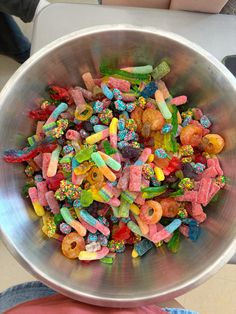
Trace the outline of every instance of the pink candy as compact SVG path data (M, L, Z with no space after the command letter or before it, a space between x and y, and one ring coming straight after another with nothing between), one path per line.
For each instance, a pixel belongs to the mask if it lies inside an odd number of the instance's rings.
M116 88L120 90L122 92L129 92L130 90L130 86L131 86L130 82L126 81L127 80L118 79L111 77L109 77L108 84L110 88Z
M125 167L123 171L122 175L119 180L117 186L117 188L122 190L124 191L128 189L129 182L130 172L130 167Z
M184 195L176 197L176 200L179 201L194 202L198 201L197 200L197 195L199 194L195 191L185 191Z
M202 202L202 204L207 202L210 189L211 189L212 182L211 178L202 178L200 182L200 186L197 198L197 202L201 204Z
M60 207L58 202L54 196L54 192L53 191L49 191L45 193L45 197L48 204L53 214L61 213L60 212Z
M219 161L217 157L213 158L211 158L207 160L207 163L208 167L212 167L211 166L215 167L216 170L219 176L222 176L223 175L223 171L220 165Z
M220 186L218 185L214 182L213 182L211 186L211 188L208 194L208 198L207 198L206 202L203 203L203 206L206 206L211 200L219 191L220 190Z
M45 195L48 191L46 181L41 181L36 183L38 192L38 197L39 203L43 206L47 206L48 204L47 200L45 196Z
M43 163L43 154L42 153L38 154L35 158L34 156L34 159L33 159L37 166L41 169L42 169Z
M170 103L175 105L177 106L185 104L187 101L187 96L183 95L184 96L179 96L171 99Z
M216 177L218 173L215 167L213 166L212 166L208 168L203 172L202 177L203 178L214 178Z
M90 232L92 233L96 233L97 231L98 230L94 227L90 225L81 218L79 219L81 224Z
M139 193L136 198L135 201L135 203L139 205L143 205L145 203L145 199L142 197L142 193Z
M74 140L79 141L77 140L81 141L81 137L80 133L74 130L69 129L68 131L67 129L66 135L66 139L70 140Z
M44 179L47 179L47 173L49 165L51 158L51 153L43 153L42 156L43 154L42 159L42 175Z
M125 102L132 102L136 101L136 96L131 94L123 94L122 96L122 100Z
M129 187L129 191L137 192L141 191L141 187L142 171L142 166L131 165L130 168L130 176Z
M83 112L84 108L85 110L85 105L86 103L82 93L79 89L70 89L70 94L72 97L76 106L76 108L78 112L79 113Z
M92 92L85 89L81 87L77 86L76 88L75 86L75 89L79 89L82 93L83 97L84 97L88 100L91 101L93 100L93 96Z

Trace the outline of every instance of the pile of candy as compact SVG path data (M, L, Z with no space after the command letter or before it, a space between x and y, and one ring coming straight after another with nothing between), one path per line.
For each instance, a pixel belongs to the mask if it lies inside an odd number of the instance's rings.
M164 60L155 68L149 65L118 70L109 68L104 65L100 66L101 78L95 80L89 72L82 76L86 89L78 86L67 88L48 86L49 99L41 100L39 109L30 112L29 116L37 122L35 134L28 138L28 146L21 150L8 150L3 154L6 162L26 162L25 174L28 178L23 193L30 197L36 214L42 217L42 231L46 236L60 240L63 254L69 258L83 260L100 260L105 263L112 263L117 253L124 252L127 245L132 247L132 257L142 256L151 249L166 244L168 249L175 253L179 248L181 235L195 242L200 233L199 225L207 218L203 208L214 199L219 191L225 184L225 178L216 155L224 148L224 139L219 135L210 133L211 122L199 108L186 108L187 96L172 97L169 92L162 78L170 72L169 66Z

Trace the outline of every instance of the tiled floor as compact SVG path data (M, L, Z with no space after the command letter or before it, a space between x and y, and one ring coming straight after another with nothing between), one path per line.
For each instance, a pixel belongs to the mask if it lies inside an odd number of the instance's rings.
M185 307L197 311L202 314L236 314L236 266L232 265L226 265L214 276L204 284L188 293L178 298L178 301ZM21 267L9 253L0 240L0 291L4 290L4 289L16 284L34 279L30 274ZM0 91L8 79L19 66L17 63L6 57L0 56ZM25 25L20 23L26 35L30 38L32 30L32 24ZM84 2L96 3L96 0L84 0ZM76 1L67 1L70 2L79 2L78 0ZM61 2L59 1L50 1L53 2Z

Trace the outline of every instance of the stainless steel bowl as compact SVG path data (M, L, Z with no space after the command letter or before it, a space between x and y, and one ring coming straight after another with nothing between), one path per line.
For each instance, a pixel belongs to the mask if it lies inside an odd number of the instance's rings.
M69 261L61 255L59 242L43 238L41 231L40 222L33 212L31 204L20 194L25 180L22 165L1 163L0 172L0 218L1 232L4 242L11 252L25 268L48 286L72 298L98 305L118 307L123 306L129 307L173 298L195 287L207 279L228 261L235 251L236 243L235 231L236 219L236 193L235 189L236 171L235 163L236 157L236 81L226 68L207 52L191 42L177 35L150 28L121 25L110 25L87 29L70 34L50 44L31 57L11 78L0 95L0 120L1 150L16 147L22 147L24 140L32 130L32 123L27 115L28 111L36 106L34 100L45 94L45 87L50 83L65 85L81 85L81 74L87 71L97 74L101 62L105 60L115 67L131 65L157 64L162 58L166 58L171 65L172 72L165 79L173 95L186 94L191 102L201 107L214 123L214 131L223 135L226 141L226 148L220 157L226 176L230 177L230 182L218 201L207 209L208 220L202 225L202 233L197 243L187 240L182 241L182 246L178 254L171 254L166 250L153 250L142 258L132 259L129 252L120 255L112 266L96 262L86 265L76 261Z

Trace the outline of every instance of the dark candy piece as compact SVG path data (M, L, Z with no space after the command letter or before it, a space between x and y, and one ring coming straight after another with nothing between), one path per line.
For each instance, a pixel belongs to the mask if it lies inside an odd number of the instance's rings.
M141 152L140 148L137 148L129 146L126 146L121 149L121 153L124 158L135 159L136 159L140 156Z
M85 131L90 132L94 132L93 125L88 121L84 121L82 125L82 127Z
M184 177L187 177L191 179L195 179L197 176L197 175L194 171L194 170L190 163L186 163L182 165L182 170Z

